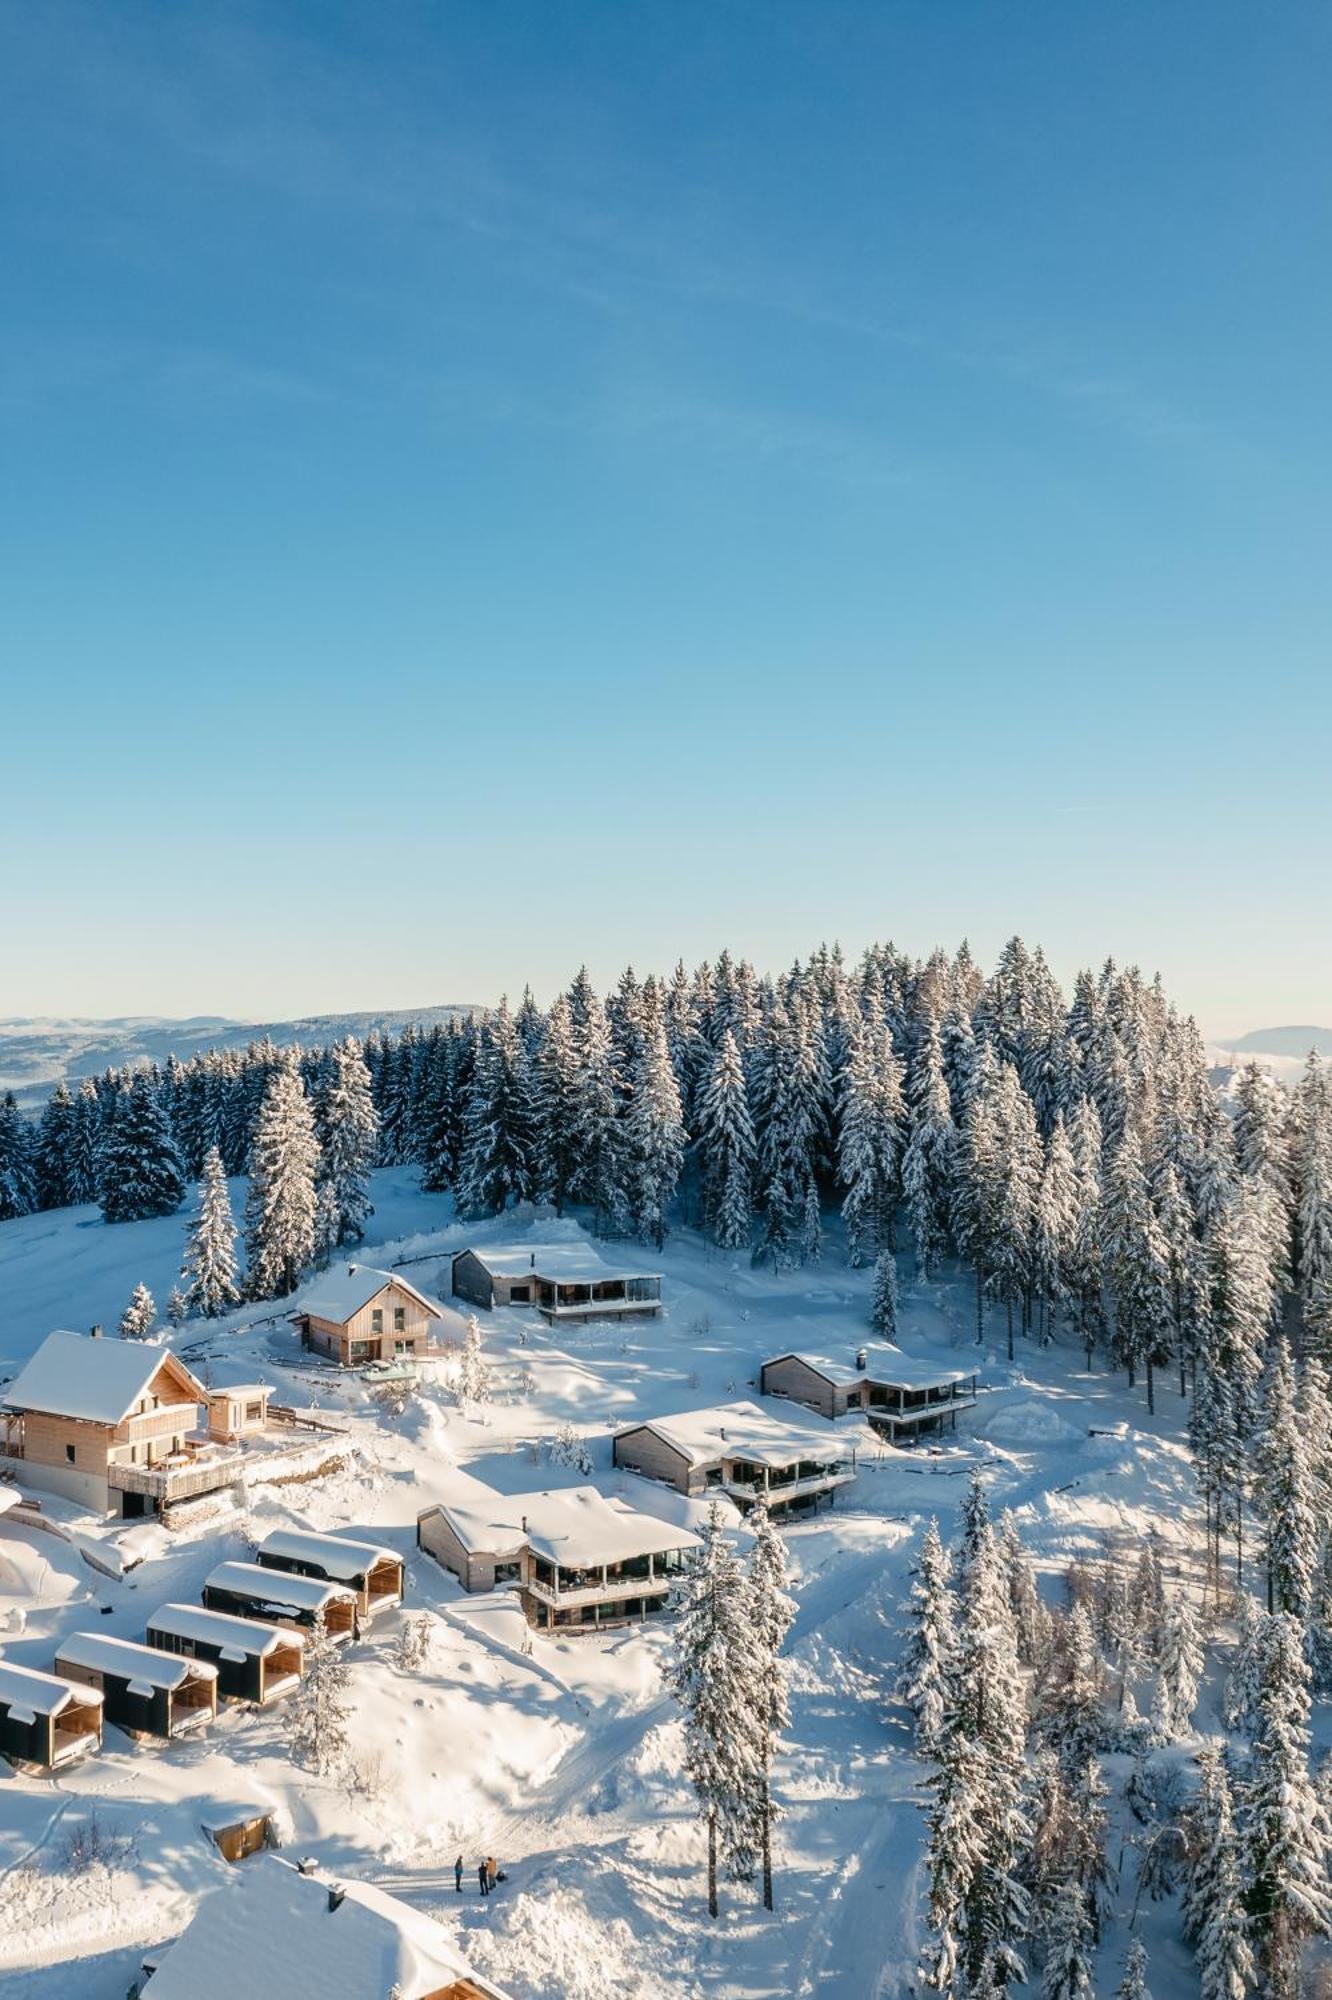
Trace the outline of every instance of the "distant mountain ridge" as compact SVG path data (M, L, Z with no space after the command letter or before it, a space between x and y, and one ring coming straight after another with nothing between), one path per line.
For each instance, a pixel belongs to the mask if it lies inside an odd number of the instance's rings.
M1236 1039L1217 1042L1217 1046L1232 1054L1281 1056L1303 1059L1311 1049L1316 1049L1320 1055L1332 1056L1332 1029L1313 1026L1284 1026L1252 1031Z
M330 1042L352 1034L362 1038L373 1031L399 1031L409 1024L428 1028L484 1009L468 1004L452 1003L422 1007L327 1015L275 1022L251 1022L210 1015L182 1018L132 1016L98 1020L21 1017L0 1018L0 1090L12 1090L20 1103L30 1105L41 1100L62 1076L72 1083L109 1067L140 1061L164 1062L173 1053L182 1060L208 1048L242 1047L268 1036L277 1044Z

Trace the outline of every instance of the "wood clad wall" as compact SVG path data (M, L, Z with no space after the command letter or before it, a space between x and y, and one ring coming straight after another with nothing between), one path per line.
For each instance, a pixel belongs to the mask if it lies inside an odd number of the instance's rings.
M794 1356L764 1365L761 1376L762 1392L786 1396L830 1419L843 1412L845 1394Z
M683 1493L702 1490L703 1480L701 1470L694 1473L684 1456L645 1426L617 1437L613 1443L614 1464L639 1471L670 1484Z

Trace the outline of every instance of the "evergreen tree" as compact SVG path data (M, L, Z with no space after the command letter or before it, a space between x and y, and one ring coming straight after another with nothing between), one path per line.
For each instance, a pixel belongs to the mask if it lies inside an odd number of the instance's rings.
M329 1186L335 1223L334 1246L362 1241L366 1221L372 1211L369 1196L369 1173L378 1152L379 1124L371 1093L370 1077L360 1045L351 1035L332 1050L331 1075L320 1101L321 1178Z
M660 1251L665 1241L668 1213L677 1189L683 1165L686 1140L678 1086L667 1043L664 1021L658 1015L646 1028L634 1075L632 1100L626 1123L626 1143L634 1223L640 1236Z
M1256 1969L1249 1942L1241 1873L1241 1852L1235 1826L1230 1782L1221 1746L1211 1742L1200 1755L1200 1789L1191 1820L1191 1863L1183 1906L1185 1936L1196 1949L1202 2000L1244 2000L1256 1980Z
M837 1178L846 1191L842 1206L851 1264L858 1265L891 1245L893 1208L899 1183L904 1117L900 1067L889 1034L861 1029L853 1034L842 1082L837 1148Z
M788 1567L784 1543L772 1524L767 1508L762 1502L750 1514L748 1522L755 1536L748 1571L749 1606L748 1617L752 1648L752 1672L760 1725L759 1744L760 1767L755 1808L758 1823L764 1908L774 1908L772 1873L771 1830L777 1814L771 1794L771 1772L777 1741L790 1720L785 1668L780 1655L797 1609L788 1592Z
M249 1295L258 1300L293 1293L316 1248L316 1180L319 1158L313 1118L295 1057L289 1054L275 1066L263 1096L252 1143L246 1225Z
M490 1401L489 1370L485 1360L480 1326L476 1314L471 1314L468 1319L460 1360L458 1382L458 1400L464 1409L473 1404L482 1404Z
M947 1250L955 1198L955 1180L959 1144L944 1073L938 1031L931 1022L921 1058L921 1096L903 1159L902 1178L908 1223L915 1243L918 1268L923 1277L933 1276Z
M1041 2000L1094 2000L1091 1921L1084 1892L1076 1881L1065 1881L1056 1888L1045 1938L1045 1960L1042 1975Z
M236 1275L236 1233L222 1161L216 1144L206 1154L198 1194L198 1212L191 1227L182 1272L188 1314L212 1318L227 1311L237 1303L240 1295Z
M1250 1934L1264 1994L1274 2000L1295 2000L1304 1945L1311 1936L1332 1934L1332 1894L1329 1890L1329 1854L1332 1847L1332 1827L1308 1769L1309 1674L1300 1622L1289 1614L1278 1612L1268 1620L1258 1695L1252 1771L1246 1787L1243 1818Z
M138 1070L127 1089L120 1092L104 1158L101 1200L105 1221L114 1223L170 1214L178 1210L185 1192L184 1174L153 1077L147 1070Z
M1125 1131L1111 1159L1105 1194L1105 1243L1115 1310L1115 1353L1133 1385L1139 1368L1145 1367L1149 1410L1154 1409L1154 1369L1168 1358L1164 1329L1168 1326L1167 1251L1150 1198L1137 1132L1130 1127Z
M0 1221L14 1219L32 1212L37 1204L37 1177L31 1131L19 1113L13 1093L7 1091L0 1099Z
M567 996L561 995L552 1007L533 1061L534 1086L540 1162L540 1194L553 1203L558 1214L563 1214L576 1169L578 1117L576 1052L572 1011Z
M1153 2000L1146 1983L1147 1957L1146 1951L1140 1940L1133 1940L1126 1960L1124 1975L1116 1991L1115 2000Z
M1237 1610L1238 1635L1224 1689L1223 1714L1228 1728L1251 1734L1256 1724L1263 1658L1267 1641L1267 1616L1251 1593L1240 1591Z
M703 1219L720 1247L727 1249L747 1248L751 1234L756 1148L742 1060L732 1031L724 1030L699 1090L697 1146Z
M35 1156L36 1199L38 1207L45 1210L71 1205L76 1199L74 1169L74 1103L63 1077L57 1083L45 1107L39 1124Z
M875 1265L871 1312L871 1321L875 1330L887 1341L894 1341L896 1336L898 1309L898 1288L895 1256L889 1249L880 1254Z
M322 1778L336 1775L345 1769L350 1753L350 1674L340 1646L328 1640L321 1608L306 1637L305 1667L297 1687L288 1698L286 1713L289 1744L294 1761Z
M943 1733L948 1710L956 1641L950 1561L939 1534L937 1522L932 1519L926 1528L912 1575L912 1589L907 1607L908 1631L899 1666L897 1693L913 1715L918 1752L932 1757Z
M623 1139L618 1114L619 1086L615 1059L606 1012L590 988L580 989L577 981L570 997L574 1026L576 1063L574 1081L574 1168L568 1191L569 1200L589 1205L602 1232L624 1225L628 1204Z
M1188 1730L1197 1700L1204 1656L1196 1618L1190 1600L1181 1587L1177 1589L1167 1608L1162 1628L1156 1698L1152 1717L1163 1740L1171 1741Z
M718 1916L718 1859L736 1876L748 1875L754 1863L755 1803L761 1793L765 1765L764 1716L753 1671L754 1636L750 1627L751 1599L744 1575L725 1538L716 1501L710 1508L699 1559L687 1582L675 1637L670 1685L684 1712L685 1764L707 1830L709 1915Z
M1288 1346L1280 1339L1271 1368L1261 1429L1257 1438L1258 1490L1265 1511L1268 1609L1291 1613L1303 1623L1308 1619L1320 1548L1318 1496L1310 1464L1311 1441L1305 1434L1298 1409L1295 1373Z
M150 1340L156 1327L157 1311L153 1297L145 1284L141 1281L135 1285L128 1304L119 1322L119 1331L122 1339L140 1341Z
M74 1100L70 1139L69 1184L70 1201L80 1204L94 1202L100 1198L102 1167L102 1116L95 1086L91 1078L84 1078Z
M512 1203L530 1200L534 1191L535 1111L527 1053L505 999L481 1028L465 1117L463 1145L456 1190L459 1212L471 1215L500 1214Z
M1078 1170L1062 1114L1055 1114L1033 1210L1031 1245L1032 1286L1043 1314L1042 1337L1052 1338L1058 1307L1069 1293L1079 1213Z

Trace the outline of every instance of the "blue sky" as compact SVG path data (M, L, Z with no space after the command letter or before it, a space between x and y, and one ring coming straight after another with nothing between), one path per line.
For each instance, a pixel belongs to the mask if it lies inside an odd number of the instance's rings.
M824 937L995 948L1014 929L1043 942L1062 975L1109 953L1155 968L1210 1032L1332 1016L1331 722L1332 16L1319 7L743 4L106 5L0 0L0 602L7 932L0 1013L287 1012L489 998L528 979L545 998L586 958L598 978L734 948L775 967Z

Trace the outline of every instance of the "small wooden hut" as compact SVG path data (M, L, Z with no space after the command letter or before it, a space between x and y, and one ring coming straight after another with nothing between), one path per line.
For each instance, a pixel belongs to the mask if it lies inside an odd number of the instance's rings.
M257 1618L307 1631L313 1630L322 1611L326 1636L337 1643L355 1637L359 1618L357 1594L351 1586L252 1563L229 1561L218 1565L205 1580L201 1600L207 1608L248 1618Z
M291 1628L233 1616L185 1604L168 1603L152 1614L147 1626L147 1645L161 1652L213 1663L218 1671L218 1694L224 1699L265 1705L294 1689L304 1670L304 1636Z
M61 1643L55 1659L56 1671L67 1679L98 1691L102 1697L104 1718L134 1736L172 1739L204 1730L217 1715L218 1669L208 1661L168 1656L152 1648L99 1633L74 1633Z
M13 1763L53 1771L99 1749L102 1738L102 1696L94 1690L59 1677L0 1661L0 1751Z
M271 1532L257 1552L257 1563L262 1566L349 1586L356 1594L359 1621L363 1623L403 1602L404 1559L391 1549L306 1530L283 1530Z

